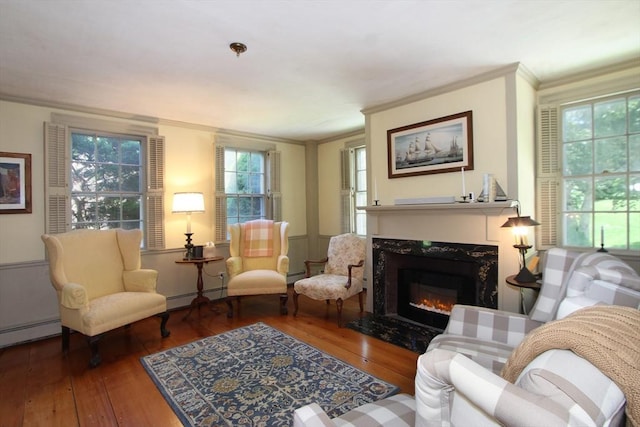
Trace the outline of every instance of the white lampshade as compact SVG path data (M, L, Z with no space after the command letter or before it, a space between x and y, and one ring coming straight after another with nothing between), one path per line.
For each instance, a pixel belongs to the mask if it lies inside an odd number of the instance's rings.
M184 213L205 212L203 193L197 192L180 192L178 193L174 193L172 209L172 213Z

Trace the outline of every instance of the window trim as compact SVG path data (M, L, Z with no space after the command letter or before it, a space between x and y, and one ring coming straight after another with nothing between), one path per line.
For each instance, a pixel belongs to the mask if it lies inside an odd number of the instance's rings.
M563 183L562 166L561 108L566 105L606 98L617 94L628 93L640 89L637 78L638 66L585 76L583 81L563 82L564 86L549 87L540 87L536 116L536 215L541 224L536 233L536 247L541 250L562 246L562 181ZM620 249L615 252L630 253L634 251ZM577 251L591 248L576 247Z
M364 139L358 139L344 143L344 148L340 150L340 159L341 181L340 193L341 213L341 233L355 233L355 216L357 207L355 200L355 148L365 148L365 154L368 154L366 144Z
M266 153L267 157L266 166L266 172L267 210L269 218L278 221L282 221L282 204L281 171L282 158L281 152L276 150L275 144L228 134L218 134L215 139L214 156L214 171L215 181L214 185L215 215L214 222L215 226L214 237L216 243L225 243L229 242L227 235L228 221L226 207L224 156L225 147L232 148L238 150L260 151Z
M45 166L45 232L51 234L66 232L71 230L71 188L70 184L71 140L71 128L99 133L111 133L144 137L144 173L143 181L145 185L143 196L145 229L143 247L148 250L165 248L164 217L164 181L165 159L165 138L158 135L157 129L138 125L53 113L51 122L44 122Z

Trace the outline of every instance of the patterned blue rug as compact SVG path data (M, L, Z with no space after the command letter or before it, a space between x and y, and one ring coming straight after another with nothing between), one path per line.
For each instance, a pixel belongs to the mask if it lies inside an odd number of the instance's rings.
M317 403L332 417L338 416L364 403L372 402L397 393L397 388L263 323L250 325L141 358L142 364L183 424L189 426L288 426L292 424L294 410L309 403Z

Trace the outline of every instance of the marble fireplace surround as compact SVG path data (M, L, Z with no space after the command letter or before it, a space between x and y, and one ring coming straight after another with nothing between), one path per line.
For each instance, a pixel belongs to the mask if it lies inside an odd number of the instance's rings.
M413 268L446 273L441 276L444 280L450 274L468 275L474 279L473 289L468 290L463 297L471 297L474 301L460 302L490 308L497 308L498 291L497 284L498 250L497 246L425 241L373 238L372 243L374 271L373 278L373 313L379 315L399 315L402 303L399 293L398 273L400 268ZM424 315L424 323L444 329L448 316L436 315Z
M375 289L375 263L373 245L373 239L392 239L396 240L444 242L473 245L487 245L497 247L497 309L518 312L520 308L520 295L518 290L506 284L506 277L518 272L518 252L513 247L513 236L509 229L500 228L507 218L516 214L514 201L488 203L465 203L375 206L359 208L367 211L367 258L366 262L367 286L367 311L375 312L374 296L379 291Z

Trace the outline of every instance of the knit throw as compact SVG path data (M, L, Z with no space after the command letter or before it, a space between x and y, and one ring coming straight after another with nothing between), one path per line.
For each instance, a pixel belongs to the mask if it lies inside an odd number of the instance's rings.
M244 257L268 257L273 256L273 220L254 220L243 223L245 240L244 241Z
M587 360L613 381L624 393L627 401L626 414L629 422L634 426L640 426L640 310L628 307L600 305L581 309L563 319L550 322L530 332L512 354L503 368L501 375L508 381L515 382L521 372L533 359L547 350L556 349L567 349Z

